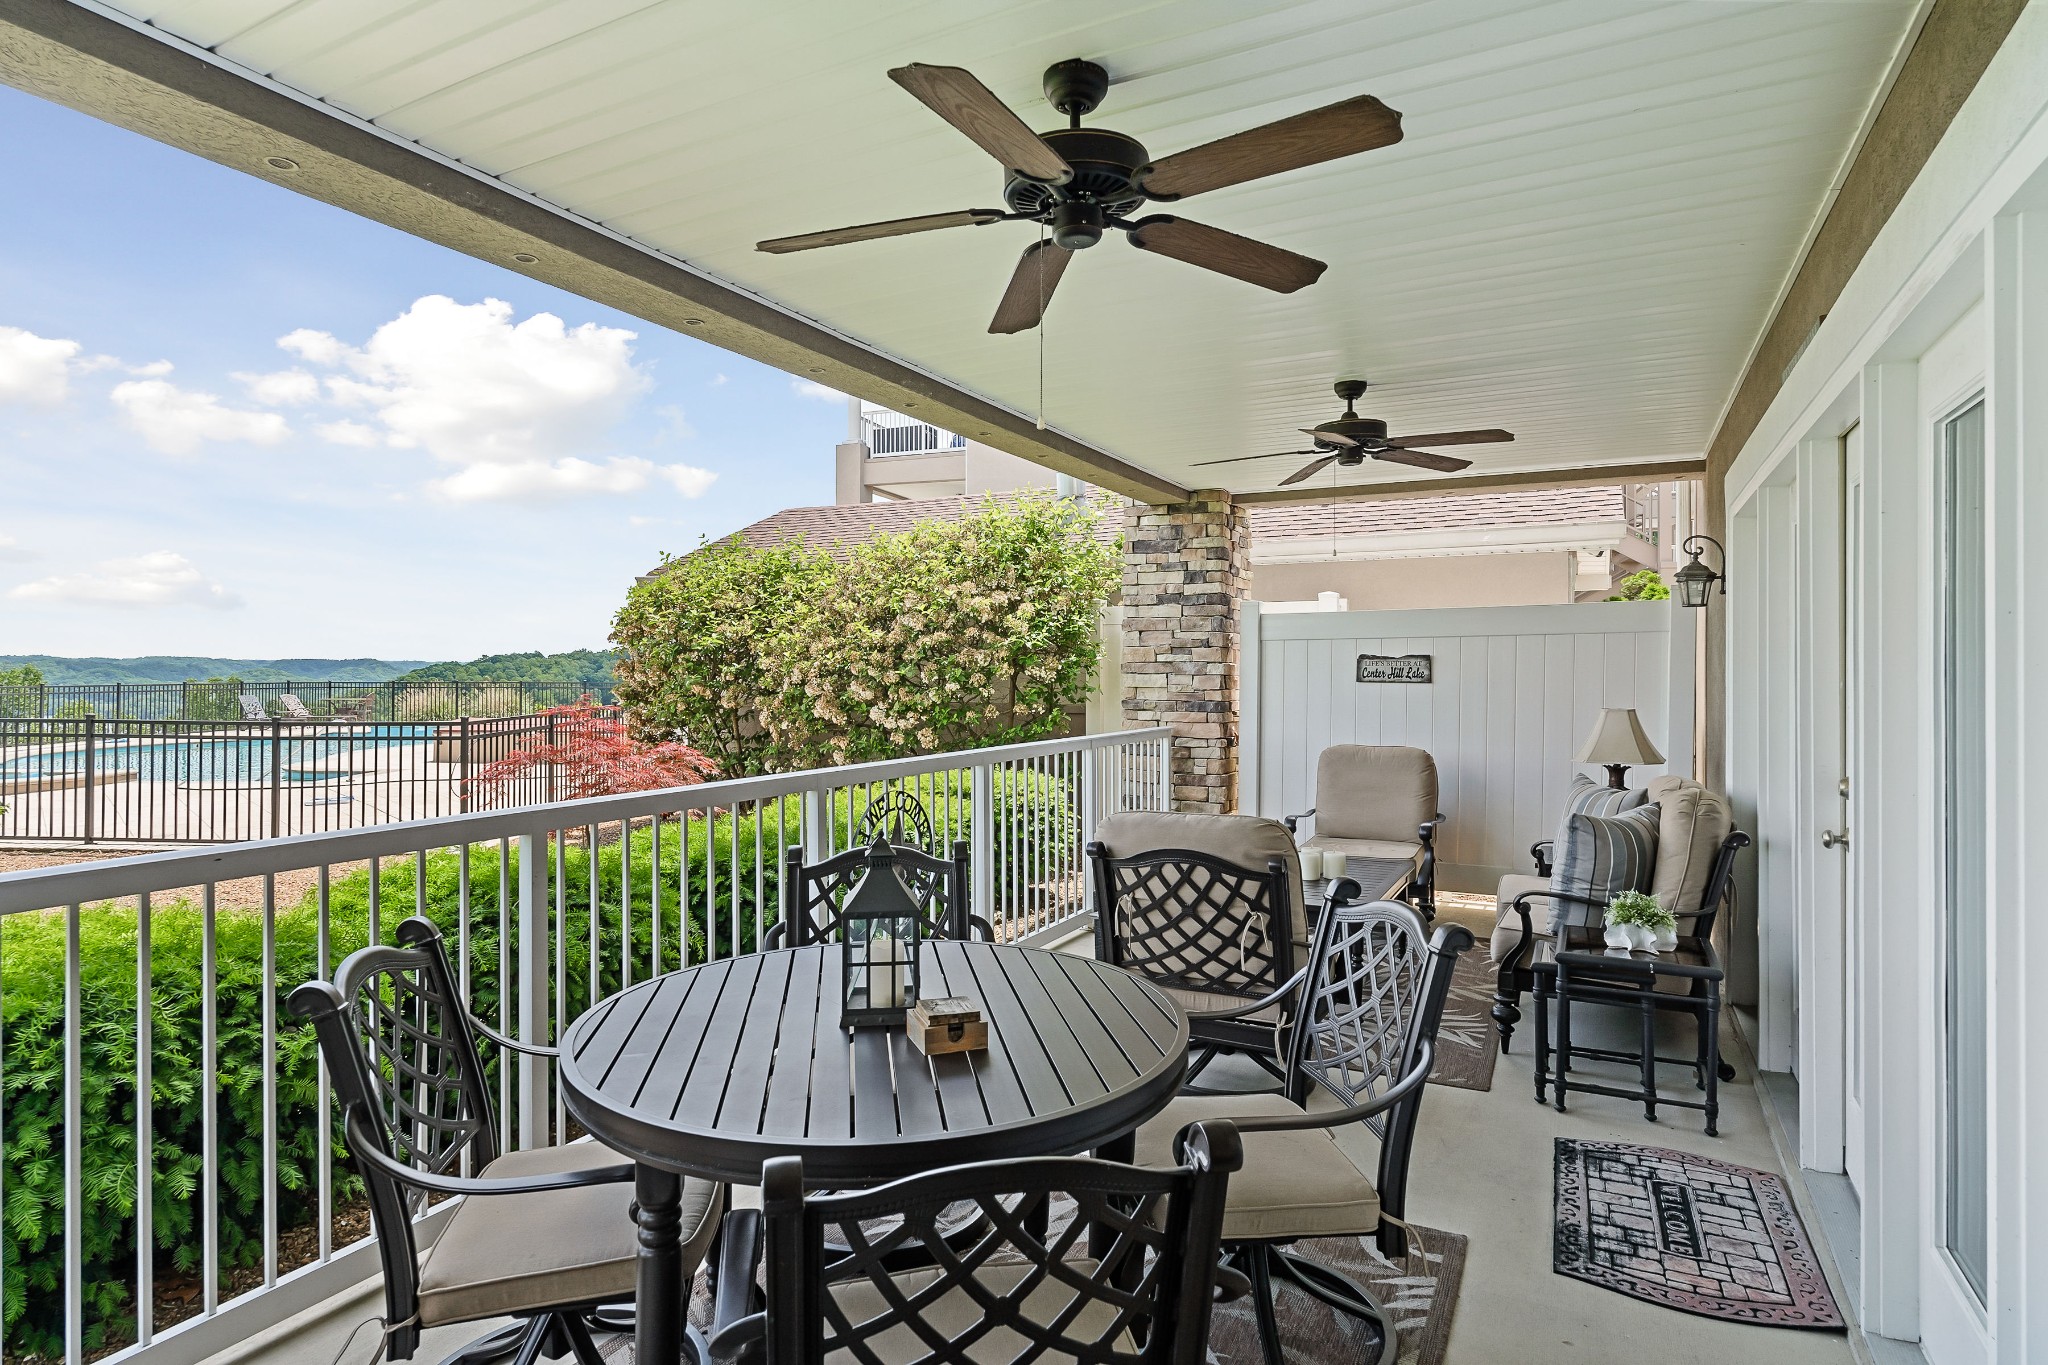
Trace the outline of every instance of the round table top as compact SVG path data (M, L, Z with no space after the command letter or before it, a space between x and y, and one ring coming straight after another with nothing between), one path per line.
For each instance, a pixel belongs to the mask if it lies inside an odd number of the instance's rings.
M562 1040L560 1074L567 1108L594 1136L647 1165L736 1183L757 1184L765 1159L790 1153L803 1157L807 1179L824 1185L867 1184L961 1162L1082 1152L1126 1133L1163 1108L1183 1083L1189 1034L1187 1016L1161 991L1127 972L1074 955L990 943L933 941L921 945L919 993L928 998L964 996L979 1002L990 1030L987 1050L925 1057L902 1029L845 1029L840 1023L841 948L830 944L740 956L671 973L610 996L572 1024Z

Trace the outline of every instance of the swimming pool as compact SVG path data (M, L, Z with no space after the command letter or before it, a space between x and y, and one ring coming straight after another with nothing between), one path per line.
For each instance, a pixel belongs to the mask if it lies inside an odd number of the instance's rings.
M362 768L361 758L382 751L423 745L434 737L435 725L378 725L341 734L285 733L276 739L199 736L161 739L105 741L93 747L93 773L134 772L137 781L166 781L186 785L213 783L243 784L269 781L273 759L282 764L281 781L318 782L344 777ZM25 780L81 776L86 769L83 744L17 756L0 762L0 791L13 779Z

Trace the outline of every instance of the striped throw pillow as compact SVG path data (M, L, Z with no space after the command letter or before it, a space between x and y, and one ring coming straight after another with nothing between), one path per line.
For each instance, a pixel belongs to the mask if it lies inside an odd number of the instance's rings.
M1600 816L1612 816L1643 805L1647 800L1647 792L1639 788L1616 788L1596 783L1582 773L1574 775L1563 810L1564 820L1575 814L1590 814ZM1564 832L1561 820L1560 841Z
M1592 898L1593 906L1572 901L1554 901L1552 933L1561 925L1588 926L1603 923L1605 905L1623 890L1648 891L1654 878L1661 816L1659 805L1640 805L1612 816L1578 813L1568 815L1556 848L1552 890Z

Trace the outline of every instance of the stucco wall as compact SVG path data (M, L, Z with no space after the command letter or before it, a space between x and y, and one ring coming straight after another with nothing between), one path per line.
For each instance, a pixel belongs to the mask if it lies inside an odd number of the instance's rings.
M1562 604L1572 602L1570 554L1565 551L1539 553L1457 556L1318 563L1254 564L1251 570L1250 597L1261 602L1305 601L1331 590L1346 598L1350 610L1370 610Z

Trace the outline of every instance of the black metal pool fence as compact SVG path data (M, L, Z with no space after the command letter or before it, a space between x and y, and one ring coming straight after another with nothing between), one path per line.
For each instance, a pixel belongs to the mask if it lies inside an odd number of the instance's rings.
M81 719L89 714L103 720L177 720L220 721L245 719L240 702L243 693L254 697L274 719L294 719L285 696L296 697L313 718L389 722L422 722L520 715L577 702L584 694L605 705L614 701L609 680L525 681L441 681L407 682L287 681L245 682L231 679L157 683L66 684L0 684L0 719Z
M137 844L227 842L341 830L562 799L562 771L541 763L481 792L473 777L510 754L560 742L574 748L577 734L552 714L443 719L253 721L0 718L0 843L36 841Z

